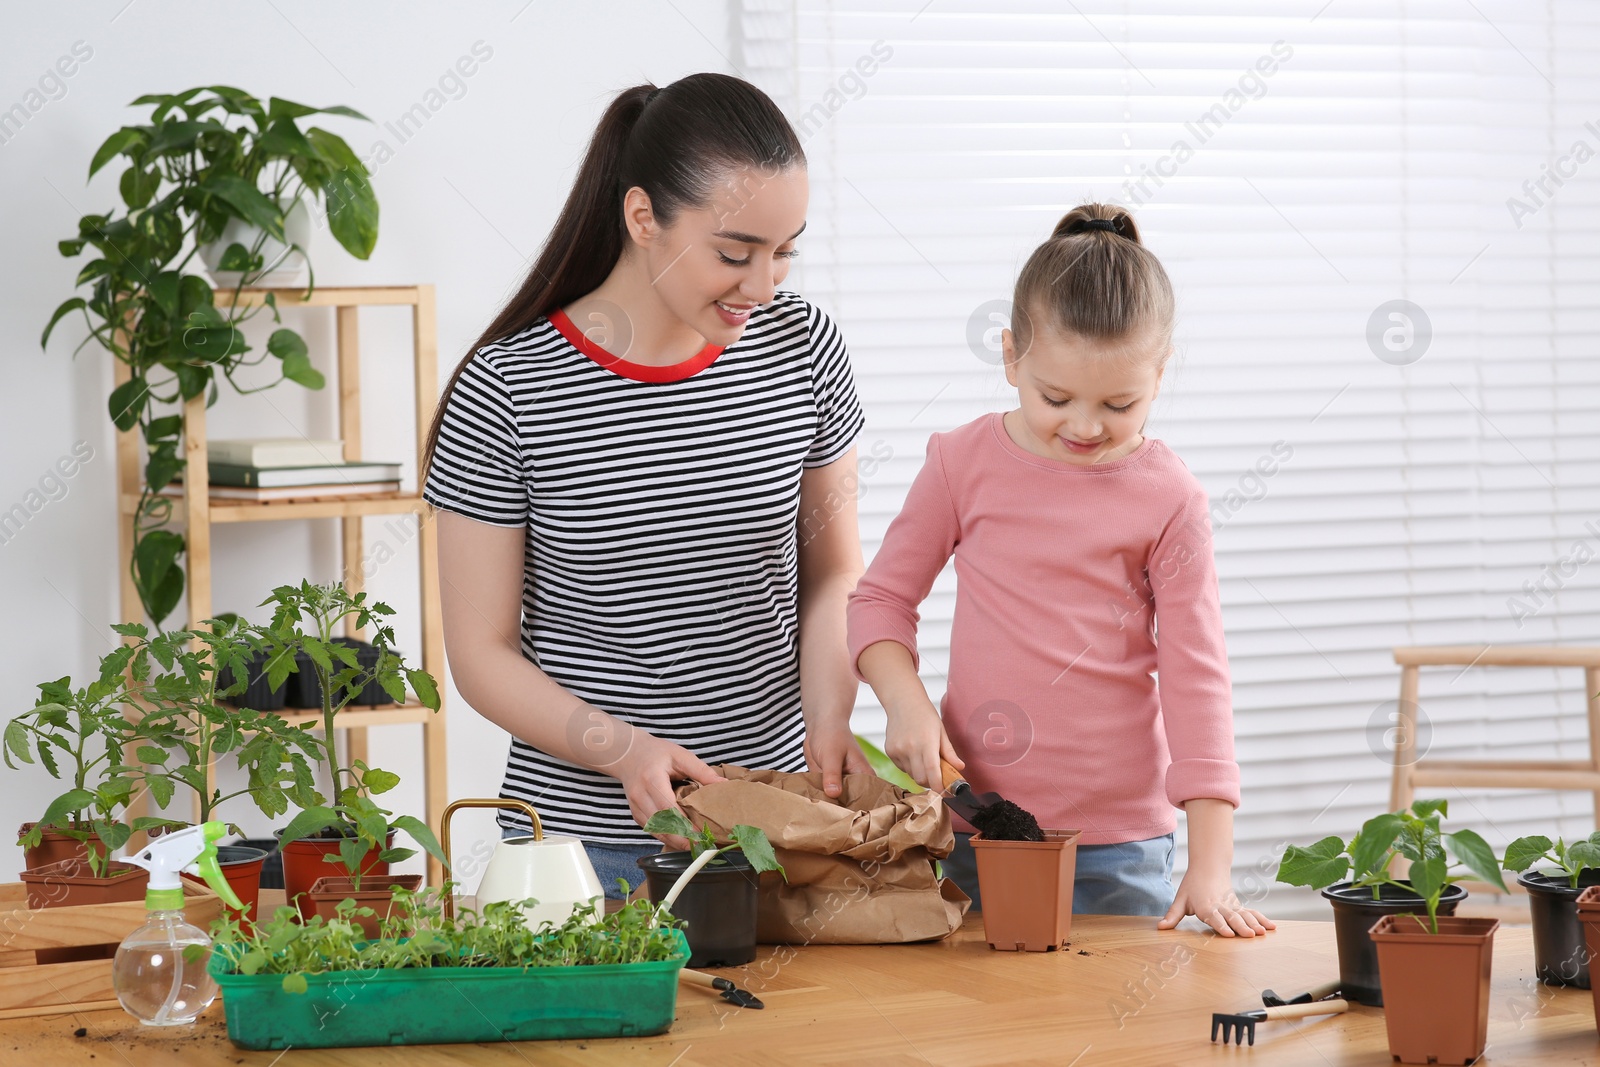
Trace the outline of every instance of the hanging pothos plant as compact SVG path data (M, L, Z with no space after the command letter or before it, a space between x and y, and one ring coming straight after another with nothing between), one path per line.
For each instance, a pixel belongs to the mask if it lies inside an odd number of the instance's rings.
M184 535L170 528L173 498L160 494L182 472L183 402L206 394L208 406L216 401L218 373L241 394L269 389L285 378L314 389L324 386L298 333L283 327L272 293L260 304L241 306L233 299L217 307L209 279L188 270L200 247L218 241L230 220L241 220L255 236L228 244L217 269L240 272L235 292L258 280L267 268L263 251L269 238L306 255L285 233L285 215L303 199L322 206L333 237L356 258L368 259L377 239L378 206L365 166L341 137L315 126L302 130L296 120L325 113L366 120L348 107L313 108L274 97L265 103L235 88L210 86L178 93L141 96L129 106L153 106L149 124L124 126L100 145L89 166L90 178L119 155L129 162L119 184L125 212L84 215L75 237L59 242L60 252L71 259L91 248L95 257L80 270L76 285L91 287L88 297L71 297L54 310L40 342L44 345L62 317L82 311L92 339L128 365L132 376L109 396L110 415L118 430L138 429L146 447L145 477L135 515L132 577L146 611L159 628L184 593ZM265 306L276 324L263 353L253 355L239 328ZM237 371L276 358L281 375L263 385L245 387L235 377Z

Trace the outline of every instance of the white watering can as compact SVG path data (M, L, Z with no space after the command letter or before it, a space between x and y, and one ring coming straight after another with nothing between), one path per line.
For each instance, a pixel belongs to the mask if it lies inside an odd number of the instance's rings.
M569 836L545 836L537 811L529 804L520 800L501 798L473 798L454 801L448 805L442 817L441 847L447 866L451 856L450 820L455 811L462 808L502 808L520 811L528 817L534 830L531 835L503 839L495 845L476 894L478 909L491 902L537 899L537 905L522 909L530 929L547 920L561 926L570 916L574 909L605 893L580 839ZM453 915L453 899L445 900L445 915Z

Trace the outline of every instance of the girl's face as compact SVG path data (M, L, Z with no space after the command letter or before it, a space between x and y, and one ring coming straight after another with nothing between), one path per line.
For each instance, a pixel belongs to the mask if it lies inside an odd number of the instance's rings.
M1090 465L1120 458L1138 446L1150 407L1158 391L1166 354L1149 338L1110 345L1047 329L1035 329L1029 351L1019 354L1011 330L1002 333L1007 380L1019 391L1018 443L1040 456L1078 465Z
M641 246L652 286L669 311L711 343L725 347L739 340L754 308L772 300L797 254L794 243L804 228L809 197L807 170L798 166L775 172L756 167L741 167L732 172L716 186L708 205L680 211L670 227L659 226L649 214L648 200L639 189L630 190L624 213L637 245ZM635 196L643 199L645 225L632 209Z

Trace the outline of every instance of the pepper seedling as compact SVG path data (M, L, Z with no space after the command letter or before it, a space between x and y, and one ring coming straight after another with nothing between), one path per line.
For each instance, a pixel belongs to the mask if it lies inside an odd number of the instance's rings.
M657 918L669 911L687 884L708 864L716 862L722 853L734 850L742 851L751 865L758 873L775 870L787 880L787 876L764 832L759 827L737 823L730 831L732 842L719 846L711 829L707 826L696 829L686 816L676 808L658 810L645 825L646 833L675 835L689 839L692 861L679 876L656 909Z
M1468 828L1444 834L1439 821L1448 814L1447 800L1417 800L1410 809L1373 816L1349 842L1332 835L1308 847L1288 845L1276 877L1284 883L1322 889L1350 874L1352 885L1371 888L1374 900L1380 899L1381 885L1393 885L1418 895L1426 904L1431 932L1438 933L1436 909L1446 886L1474 875L1506 891L1497 857L1481 836ZM1389 867L1396 856L1410 860L1409 882L1394 878ZM1466 872L1450 874L1457 865L1466 868Z
M1559 836L1553 844L1547 836L1531 835L1514 840L1507 846L1503 863L1505 870L1521 872L1541 861L1553 862L1569 880L1570 888L1578 888L1581 875L1586 870L1600 868L1600 831L1567 845Z

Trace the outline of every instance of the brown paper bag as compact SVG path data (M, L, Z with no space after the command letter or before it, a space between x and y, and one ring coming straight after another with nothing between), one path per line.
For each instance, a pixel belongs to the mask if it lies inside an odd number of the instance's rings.
M878 944L941 939L959 927L971 901L952 881L935 879L934 860L949 855L955 842L945 805L932 793L910 794L872 774L845 774L841 796L836 801L823 793L821 772L792 773L724 765L716 769L729 781L678 788L679 805L697 826L708 826L720 842L731 841L731 827L742 822L764 830L788 876L769 871L761 876L757 939L763 943Z

